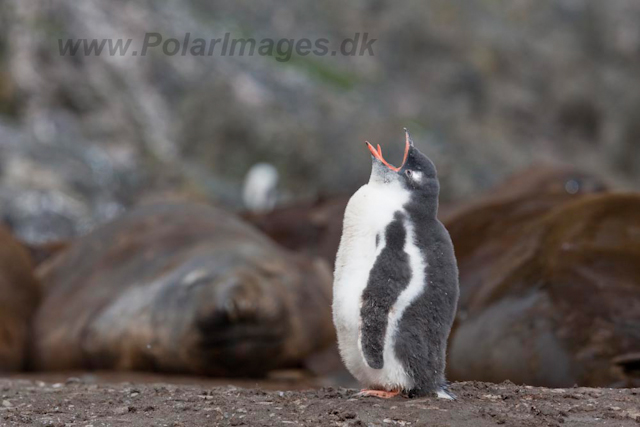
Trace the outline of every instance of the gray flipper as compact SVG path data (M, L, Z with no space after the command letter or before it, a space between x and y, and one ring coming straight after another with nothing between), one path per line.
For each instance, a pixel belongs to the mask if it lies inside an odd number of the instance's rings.
M383 353L384 349L384 342L390 310L397 300L399 295L409 284L411 277L411 272L408 255L404 250L407 233L404 222L404 215L400 212L396 212L393 220L385 229L385 245L375 262L370 272L368 281L362 297L361 316L362 320L361 339L362 350L367 364L374 369L382 369L384 365Z

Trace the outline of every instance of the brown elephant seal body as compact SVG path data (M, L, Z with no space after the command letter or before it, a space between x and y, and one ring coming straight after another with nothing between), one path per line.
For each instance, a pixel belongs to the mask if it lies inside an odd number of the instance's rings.
M492 260L483 275L480 283L467 293L465 301L466 318L460 321L450 345L449 374L456 379L500 382L507 379L517 383L545 386L565 387L577 384L583 386L640 386L640 348L640 194L603 194L581 196L521 224L518 239Z
M515 174L485 195L471 202L451 208L442 220L449 231L454 244L459 266L461 292L458 311L458 320L464 319L468 301L486 281L496 259L509 250L520 238L528 223L542 216L551 210L569 201L574 200L586 194L602 192L608 187L601 179L570 167L539 165Z
M24 367L27 359L27 351L31 318L38 304L39 298L39 286L33 272L33 264L26 249L4 228L0 226L0 371L18 370Z
M38 269L46 290L45 298L36 318L33 360L36 368L53 370L87 368L104 369L135 369L226 376L262 375L271 369L293 365L309 353L334 340L330 311L331 275L326 265L288 252L230 214L204 205L174 203L143 206L96 230L72 244L66 251Z

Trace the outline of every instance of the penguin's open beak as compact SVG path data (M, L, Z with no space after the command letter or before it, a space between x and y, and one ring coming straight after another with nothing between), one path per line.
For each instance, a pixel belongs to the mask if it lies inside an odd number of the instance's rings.
M410 148L413 146L413 142L410 137L409 133L405 127L405 150L403 159L402 164L398 167L396 167L387 162L383 157L380 145L377 145L377 151L368 141L364 141L372 155L390 169L397 172L403 167L407 159Z

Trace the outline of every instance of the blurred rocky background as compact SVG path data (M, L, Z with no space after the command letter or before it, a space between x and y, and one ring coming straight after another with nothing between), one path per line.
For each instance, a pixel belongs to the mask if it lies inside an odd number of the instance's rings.
M411 130L415 141L439 165L445 202L469 199L511 173L539 161L566 163L608 178L620 188L632 188L640 181L640 3L633 0L509 0L441 0L397 4L388 0L360 0L347 3L220 1L29 0L3 0L0 4L0 216L22 239L36 243L77 235L142 200L174 193L242 209L242 182L252 166L263 161L276 167L279 174L278 203L352 191L367 179L371 162L362 141L382 144L387 159L400 161L404 125ZM167 56L156 50L147 56L60 56L57 40L88 38L132 39L139 44L149 31L180 39L189 31L193 37L219 38L229 31L233 37L330 39L332 48L359 31L375 39L373 56L295 56L284 62L266 56Z

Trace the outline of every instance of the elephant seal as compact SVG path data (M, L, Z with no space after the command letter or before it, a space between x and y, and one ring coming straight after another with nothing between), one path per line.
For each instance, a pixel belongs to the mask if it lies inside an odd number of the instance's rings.
M449 208L447 213L441 219L449 231L453 241L459 265L461 294L459 303L458 320L463 319L466 314L466 307L469 300L486 280L494 260L514 245L520 239L525 224L545 214L558 206L587 194L603 192L608 188L608 184L598 177L571 167L547 165L537 165L508 177L504 182L484 195L470 202Z
M331 275L327 265L286 251L253 228L226 212L206 205L182 203L144 205L78 239L60 255L39 267L38 274L47 290L35 320L32 358L35 368L44 370L93 369L146 370L219 376L259 376L274 368L294 366L305 356L335 340L330 311Z
M8 371L19 370L25 367L31 318L39 302L39 285L33 271L33 264L28 252L12 235L6 228L0 226L0 371Z
M521 221L517 240L504 245L504 250L489 262L481 282L465 298L466 318L459 322L450 344L449 375L454 379L499 382L509 379L514 382L546 387L567 387L575 384L593 387L640 386L640 258L640 194L597 194L578 197L526 221Z

